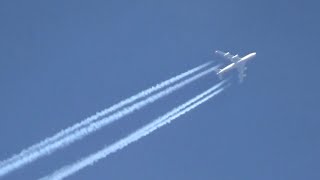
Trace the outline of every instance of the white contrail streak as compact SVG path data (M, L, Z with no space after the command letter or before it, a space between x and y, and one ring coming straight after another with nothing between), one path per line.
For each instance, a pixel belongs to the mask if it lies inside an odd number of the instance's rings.
M151 133L157 129L169 123L173 120L186 113L208 100L218 94L224 90L224 88L220 88L225 81L216 85L204 92L195 97L183 104L175 108L164 115L156 119L143 127L132 133L128 136L99 151L96 153L90 155L85 158L80 160L73 164L64 167L50 175L40 179L43 180L60 180L65 178L73 174L90 165L92 165L101 159L106 157L112 153L114 153L123 148L145 136ZM220 89L216 90L218 88Z
M199 73L181 82L167 88L151 96L144 100L142 100L128 107L123 108L122 110L118 111L113 114L98 121L92 122L86 126L78 129L72 133L69 133L68 136L64 136L51 143L48 143L47 145L33 151L21 157L15 161L11 162L0 168L0 177L1 177L25 165L34 161L39 158L52 153L57 150L62 148L74 142L107 125L135 111L140 109L145 106L175 91L196 80L214 71L219 66L216 66L209 69Z
M212 64L212 62L208 62L201 65L183 73L167 80L162 82L143 91L124 100L106 109L101 111L90 117L89 117L82 121L55 134L54 136L46 138L46 139L24 150L18 154L14 155L10 158L1 162L0 163L0 169L7 164L17 160L24 156L25 156L31 152L41 148L46 145L49 144L70 133L81 127L85 126L96 120L113 112L137 100L145 97L149 95L154 92L155 92L172 84L194 73Z

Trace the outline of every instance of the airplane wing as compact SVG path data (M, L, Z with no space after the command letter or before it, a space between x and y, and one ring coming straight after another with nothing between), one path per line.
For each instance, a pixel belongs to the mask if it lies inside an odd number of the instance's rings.
M225 58L230 60L230 61L234 63L240 60L242 58L237 55L233 55L228 52L226 53L218 50L216 51L215 52L215 53Z
M241 84L246 76L245 71L247 68L246 69L245 64L241 64L237 66L239 81Z

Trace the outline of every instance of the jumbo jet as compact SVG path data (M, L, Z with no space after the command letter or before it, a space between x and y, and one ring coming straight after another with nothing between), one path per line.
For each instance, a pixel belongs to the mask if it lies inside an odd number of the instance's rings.
M237 54L238 55L233 55L228 52L226 53L218 50L214 52L216 53L216 54L225 58L231 61L231 64L221 69L217 69L216 73L217 73L221 80L223 74L233 69L237 69L238 71L239 82L242 83L245 76L246 76L245 71L247 69L245 66L247 62L251 60L256 56L256 52L251 53L243 57L241 57Z

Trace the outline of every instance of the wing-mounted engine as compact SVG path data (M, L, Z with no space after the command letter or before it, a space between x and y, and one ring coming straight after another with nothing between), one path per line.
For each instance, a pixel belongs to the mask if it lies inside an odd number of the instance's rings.
M225 52L227 53L218 50L216 51L215 52L215 53L229 60L234 63L235 62L239 61L239 60L242 58L237 55L233 55L228 52Z
M236 61L238 61L240 59L238 54L237 54L233 56L232 55L232 59Z
M238 54L235 54L237 55L233 55L231 58L231 61L235 63L239 61L240 59L241 61L241 56L240 58Z
M245 72L247 68L245 65L246 64L239 64L237 67L238 71L239 75L238 73L239 81L241 84L246 76L247 76Z

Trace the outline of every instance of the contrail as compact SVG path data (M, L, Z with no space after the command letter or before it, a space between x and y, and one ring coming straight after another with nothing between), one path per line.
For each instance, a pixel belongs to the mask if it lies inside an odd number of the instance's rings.
M7 164L17 160L24 156L25 156L31 152L41 148L66 135L74 131L79 128L87 125L103 116L105 116L137 100L145 97L149 95L154 92L155 92L172 84L194 73L212 64L212 62L208 62L201 65L183 73L174 77L164 81L143 91L124 100L108 108L101 111L90 117L89 117L82 121L55 134L54 136L46 138L46 139L24 150L18 154L14 155L10 158L1 162L0 163L0 169Z
M46 144L46 146L41 146L41 148L32 151L24 156L22 156L16 160L10 163L6 164L0 168L0 177L1 177L25 165L34 161L39 158L52 153L57 150L62 148L72 143L77 140L81 139L86 136L95 131L133 112L140 109L145 106L175 91L196 80L214 71L218 66L216 66L209 69L199 73L181 82L167 88L151 96L144 100L142 100L128 107L123 108L122 110L118 111L113 114L98 121L92 122L85 127L79 128L72 133L57 139L58 140Z
M185 103L175 108L164 115L159 117L150 123L132 133L128 136L99 151L96 153L92 154L85 158L80 160L73 164L64 167L50 175L40 179L43 180L60 180L65 178L73 174L90 165L92 165L101 159L106 157L112 153L114 153L122 149L130 144L151 133L157 129L169 123L175 119L195 108L206 101L210 99L224 90L224 88L219 88L227 81L223 81L204 92L195 97L191 99Z

